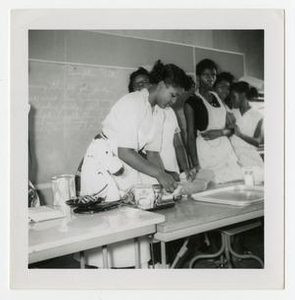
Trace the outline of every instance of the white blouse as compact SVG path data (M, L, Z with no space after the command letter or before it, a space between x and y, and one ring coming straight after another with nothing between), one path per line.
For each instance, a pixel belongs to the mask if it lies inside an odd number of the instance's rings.
M162 110L156 106L153 109L148 99L149 94L147 89L131 93L124 96L116 102L103 122L103 133L107 136L111 143L114 152L117 153L117 148L119 147L130 148L138 151L142 149L159 152L161 148L164 117L164 114Z
M232 110L236 119L236 123L242 133L248 136L253 137L258 123L263 117L256 109L252 108L249 109L249 110L242 115L241 114L239 110L240 109L234 109Z

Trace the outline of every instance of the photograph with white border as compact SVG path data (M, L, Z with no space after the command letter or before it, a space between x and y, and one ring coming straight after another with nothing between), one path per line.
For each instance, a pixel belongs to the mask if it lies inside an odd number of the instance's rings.
M284 197L283 192L284 108L284 13L280 10L137 10L71 10L12 11L11 37L11 288L122 289L247 289L282 288L284 283ZM168 122L168 110L172 111L172 119L176 125L169 146L164 133L172 124ZM136 83L131 74L142 69L146 70L146 79ZM186 159L182 162L175 136L180 140ZM18 201L27 196L30 203ZM194 146L189 142L193 131ZM161 201L156 199L159 188ZM156 158L161 166L154 164Z

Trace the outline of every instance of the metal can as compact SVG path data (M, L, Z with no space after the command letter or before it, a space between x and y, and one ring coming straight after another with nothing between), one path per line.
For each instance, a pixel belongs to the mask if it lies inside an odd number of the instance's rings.
M134 186L133 191L134 196L136 205L138 208L145 209L150 209L154 207L155 197L154 189L152 185L148 185L140 184Z
M59 176L55 176L51 178L52 184L53 201L53 205L64 205L66 200L68 200L76 196L75 185L75 180L74 175L66 174L64 174Z
M155 197L154 200L154 206L160 203L162 199L163 190L161 185L159 184L156 184L152 185Z

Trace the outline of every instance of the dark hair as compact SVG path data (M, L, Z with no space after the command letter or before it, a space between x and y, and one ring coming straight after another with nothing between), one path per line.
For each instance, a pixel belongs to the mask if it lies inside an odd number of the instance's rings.
M215 86L222 81L228 81L231 86L234 80L234 76L231 73L227 72L222 72L218 74L215 82L214 85Z
M249 100L250 99L253 99L258 98L259 94L257 89L254 87L250 87L250 89L247 96Z
M161 61L162 60L158 60L154 65L152 70L150 73L150 81L152 84L156 84L164 80L165 84L171 85L175 87L180 87L185 89L185 88L189 86L189 81L188 77L182 69L177 66L173 64L168 64L164 65Z
M234 83L233 83L231 87L231 91L235 91L238 93L245 93L247 98L250 99L254 99L252 98L258 97L258 92L256 88L254 87L250 87L250 86L247 82L243 81L242 81Z
M218 69L217 65L213 60L207 59L202 59L196 66L196 75L199 76L203 73L203 71L207 69L212 70L216 70L217 73Z
M184 87L185 91L188 91L194 87L195 87L195 83L193 79L190 75L187 75L187 78L186 83Z
M143 75L148 77L148 79L150 75L149 73L145 68L141 67L140 66L137 70L130 74L129 78L129 82L128 89L129 93L134 91L133 87L133 83L136 77L140 75Z

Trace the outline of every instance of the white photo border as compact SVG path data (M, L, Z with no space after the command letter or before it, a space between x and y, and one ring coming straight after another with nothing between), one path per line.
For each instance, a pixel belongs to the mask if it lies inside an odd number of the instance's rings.
M278 289L284 288L284 14L283 10L200 10L168 10L83 10L12 10L11 21L11 137L10 145L11 165L10 173L11 216L11 259L10 271L11 287L17 289L164 289ZM181 29L263 29L265 33L265 130L266 134L265 147L265 268L249 270L234 269L228 270L206 270L202 269L186 270L121 270L31 269L27 268L27 202L19 199L26 199L28 171L28 121L27 114L28 92L28 30L35 29L91 29L176 29Z

